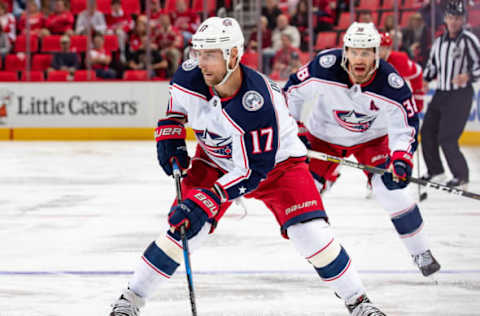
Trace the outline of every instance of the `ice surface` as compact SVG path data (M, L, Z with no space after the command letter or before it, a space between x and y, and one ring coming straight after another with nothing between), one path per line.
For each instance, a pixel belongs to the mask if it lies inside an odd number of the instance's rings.
M0 142L0 316L85 316L108 315L110 305L125 287L144 248L164 230L166 215L175 193L173 180L164 175L157 163L154 143L149 142ZM374 200L365 199L365 181L362 172L344 166L340 180L324 198L324 203L337 236L351 255L371 298L390 315L480 315L480 201L455 196L431 190L428 199L420 204L433 253L443 266L435 280L424 278L417 272L385 213ZM235 204L203 248L191 255L199 315L347 315L345 307L320 280L309 264L297 254L289 242L280 237L278 226L267 208L255 200L244 200L249 214L241 221L242 209ZM175 315L191 315L185 275L182 269L148 301L142 316ZM470 191L480 193L480 148L464 148L471 171ZM416 195L417 187L411 184L411 193Z

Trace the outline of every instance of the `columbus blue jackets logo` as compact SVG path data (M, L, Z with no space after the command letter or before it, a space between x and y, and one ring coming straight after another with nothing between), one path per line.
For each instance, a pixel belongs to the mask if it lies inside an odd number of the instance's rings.
M231 26L233 25L231 20L229 19L224 19L222 23L224 26Z
M185 71L189 71L193 69L198 66L198 61L195 59L189 59L182 63L182 69Z
M227 159L231 159L232 155L232 140L230 136L226 138L211 132L207 130L195 130L196 135L201 144L201 147L209 154L214 157Z
M329 68L333 66L335 64L336 60L336 56L332 54L327 54L329 55L325 55L321 57L320 56L319 63L320 65L325 68Z
M246 92L244 96L243 95L242 103L244 107L247 111L256 111L260 109L263 105L264 104L264 100L262 96L256 91L252 90Z
M341 126L350 131L355 132L363 132L369 129L372 124L377 117L373 115L369 115L358 113L354 110L351 111L333 110L333 114L335 119Z
M390 73L388 76L388 83L394 88L398 89L404 86L404 81L398 74L394 73Z

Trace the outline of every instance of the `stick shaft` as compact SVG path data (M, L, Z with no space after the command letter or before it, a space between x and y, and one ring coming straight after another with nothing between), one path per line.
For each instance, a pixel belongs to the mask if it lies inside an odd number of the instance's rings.
M197 316L195 296L193 281L193 277L191 268L191 264L189 252L188 241L185 231L185 227L183 224L180 228L180 234L182 243L184 259L188 286L190 302L192 314L193 316ZM179 204L182 200L181 179L181 172L176 163L173 163L173 173L175 181L176 189L177 201Z
M382 175L388 172L387 170L380 168L366 165L334 156L325 153L309 150L307 156L314 159L317 159L340 164L355 168L360 169L376 174ZM460 189L428 181L413 177L411 177L410 182L419 184L420 185L435 189L458 196L462 196L478 200L480 200L480 194L470 192Z

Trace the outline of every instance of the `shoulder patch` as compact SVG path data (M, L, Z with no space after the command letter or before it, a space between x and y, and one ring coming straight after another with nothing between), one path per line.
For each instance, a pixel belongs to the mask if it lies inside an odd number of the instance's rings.
M185 71L189 71L193 69L198 66L198 61L194 59L188 59L182 63L182 69Z
M319 63L320 65L325 68L329 68L333 66L335 64L336 60L336 56L332 54L327 54L329 55L325 55L321 57L320 56Z
M394 88L399 89L403 87L405 83L403 79L397 74L392 72L388 76L388 82L390 86Z
M260 109L263 106L264 102L264 98L258 92L253 90L248 90L244 95L242 99L242 104L244 108L248 111L256 111Z

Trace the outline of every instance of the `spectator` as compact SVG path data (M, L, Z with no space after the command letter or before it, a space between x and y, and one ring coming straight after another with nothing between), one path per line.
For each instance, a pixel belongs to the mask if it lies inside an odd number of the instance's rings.
M15 17L10 13L8 13L8 6L5 2L1 1L0 2L0 28L2 32L7 34L9 39L12 43L15 41L16 37L16 33L15 24L16 24Z
M104 15L100 11L96 10L96 2L89 0L91 4L90 7L83 11L78 15L76 24L75 33L77 34L86 35L87 33L88 27L90 24L92 33L99 33L104 34L107 28Z
M299 48L293 46L292 42L291 37L287 32L281 35L282 46L276 53L273 59L273 71L271 75L274 79L287 80L290 74L297 71L301 64L299 56L300 56L301 52Z
M429 39L428 29L424 23L422 16L418 13L413 13L409 18L408 25L404 28L402 32L403 46L406 52L407 52L411 59L423 66L424 66L428 58L428 47L430 46Z
M268 27L268 20L265 16L261 16L260 20L260 24L262 29L262 49L273 46L272 45L272 32ZM257 27L256 29L255 27L250 36L249 43L250 48L256 50L257 50L258 46L257 36Z
M129 61L128 65L130 69L137 70L147 70L147 45L148 39L146 35L143 35L141 38L142 44L140 48L133 53ZM166 73L168 66L168 61L162 58L162 57L158 50L154 49L150 49L150 60L152 67L152 73L149 75L152 77L158 76L162 76L162 71ZM173 72L168 74L169 77L173 76Z
M21 34L26 34L27 13L28 11L28 20L30 24L30 35L36 35L42 37L49 34L49 30L45 28L45 24L46 20L42 12L40 12L37 2L34 0L27 0L27 11L22 13L19 19L18 24L18 29Z
M277 17L282 14L282 12L278 6L277 1L278 0L266 0L266 5L262 7L261 14L261 15L266 17L268 21L268 29L269 29L273 31L277 26Z
M73 30L74 18L71 12L67 10L65 4L65 0L55 0L54 7L54 12L50 13L46 21L46 26L50 33L56 35L61 35L65 34L70 36L73 35Z
M119 47L120 53L120 60L125 63L126 60L126 42L128 38L128 34L133 28L134 24L132 19L129 15L124 13L122 6L121 0L111 0L111 13L106 16L107 30L106 34L112 34L116 35Z
M27 0L13 0L13 5L12 12L14 16L18 19L25 10L27 6ZM38 7L40 8L41 6L41 1L39 0L35 0Z
M70 39L68 35L63 35L60 40L61 47L61 51L54 53L52 61L51 67L49 67L48 71L57 70L64 70L69 72L72 80L74 73L78 68L79 70L80 62L79 57L77 53L71 51L70 46Z
M139 49L142 45L142 44L141 40L142 36L147 34L147 20L145 16L138 16L135 24L134 29L130 36L129 41L129 54L133 53L134 52ZM127 58L130 59L130 56Z
M298 49L300 45L300 33L296 27L289 24L288 16L282 14L277 17L277 26L272 33L272 46L275 52L282 46L282 42L281 35L284 34L289 34L291 39L292 45Z
M394 23L395 23L394 19L394 15L388 15L384 20L384 24L382 27L383 32L387 33L391 33L394 28Z
M112 58L111 53L106 50L104 46L104 36L100 33L95 33L93 40L93 49L90 50L89 55L91 65L93 70L95 70L97 77L107 79L112 79L116 78L116 72L112 69L109 68Z
M151 0L151 8L150 25L152 28L156 28L159 24L160 22L159 20L161 15L166 13L161 8L159 0Z
M176 10L170 13L170 17L173 24L176 28L180 30L184 39L184 46L187 46L191 39L193 33L194 33L200 22L199 16L189 9L186 4L185 0L176 0Z
M376 21L373 21L373 16L371 11L369 10L365 10L360 12L358 18L358 22L365 23L372 23L376 24Z
M166 71L167 73L167 77L172 77L179 65L181 61L183 46L183 40L182 35L179 30L172 26L169 15L165 14L159 15L159 24L156 30L156 36L155 41L158 46L161 55L164 56L168 64Z
M291 20L291 24L296 27L301 35L301 41L300 46L301 50L306 51L308 50L309 36L309 23L308 4L307 0L300 0L297 4L295 12Z
M337 12L336 14L337 4L337 0L313 0L313 10L315 14L316 18L316 26L315 31L316 33L324 31L327 31L332 29L335 23Z
M12 46L9 38L7 33L1 31L1 28L0 30L0 55L2 58L3 59L10 51Z
M300 43L300 34L297 28L293 26L289 25L288 16L282 14L277 17L277 26L272 33L272 46L263 50L262 58L263 72L270 75L272 63L272 59L275 55L278 50L282 47L282 40L281 38L282 34L289 34L293 46L299 49Z

